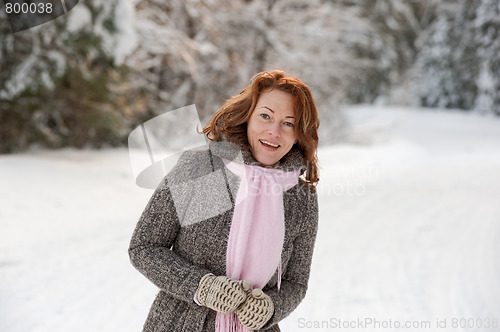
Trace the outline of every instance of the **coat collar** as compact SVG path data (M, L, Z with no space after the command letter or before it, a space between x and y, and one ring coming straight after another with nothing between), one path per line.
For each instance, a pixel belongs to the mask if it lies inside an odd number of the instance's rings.
M236 162L254 166L262 166L253 156L251 153L248 145L239 144L231 142L226 139L223 139L219 141L209 141L209 148L215 156ZM290 151L284 156L281 159L273 168L288 171L298 170L305 171L306 165L303 157L298 148L294 145Z

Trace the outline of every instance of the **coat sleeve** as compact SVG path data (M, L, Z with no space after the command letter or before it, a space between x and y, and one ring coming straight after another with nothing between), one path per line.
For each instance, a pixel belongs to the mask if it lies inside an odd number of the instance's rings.
M201 277L211 272L188 261L171 250L180 228L173 200L167 184L167 175L153 194L145 208L138 222L132 237L128 251L132 265L158 287L175 298L196 305L193 300ZM184 168L183 164L186 160L186 156L181 156L176 168Z
M307 290L314 247L318 226L318 203L316 191L313 191L305 201L308 208L303 210L308 211L302 216L303 220L301 232L294 240L292 254L287 266L286 272L282 277L280 290L275 287L265 290L266 294L270 296L274 303L275 311L273 316L263 329L269 328L288 316L298 306L305 296Z

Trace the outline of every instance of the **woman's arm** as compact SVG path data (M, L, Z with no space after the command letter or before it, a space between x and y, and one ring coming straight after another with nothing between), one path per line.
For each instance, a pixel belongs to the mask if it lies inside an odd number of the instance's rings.
M159 288L176 298L196 305L193 300L199 282L202 277L210 272L184 259L171 250L180 228L173 200L165 177L149 201L140 218L132 237L129 248L129 256L134 267L144 275ZM185 156L181 156L177 167L181 167Z
M302 226L302 230L293 243L293 251L290 259L288 263L286 272L282 277L280 290L275 287L264 292L270 296L273 301L275 309L274 315L264 328L268 328L282 320L292 312L298 306L305 296L308 286L311 263L318 225L318 204L316 191L314 191L305 202L308 207L306 216Z

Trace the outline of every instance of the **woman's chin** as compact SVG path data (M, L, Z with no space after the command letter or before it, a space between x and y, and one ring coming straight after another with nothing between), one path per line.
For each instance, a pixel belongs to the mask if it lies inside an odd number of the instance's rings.
M280 160L275 157L264 156L258 155L259 156L254 156L257 161L263 166L273 166Z
M266 149L260 148L255 149L251 148L250 151L252 154L255 160L256 160L263 166L274 166L282 157L282 155L276 150L270 151ZM278 148L282 150L282 147Z

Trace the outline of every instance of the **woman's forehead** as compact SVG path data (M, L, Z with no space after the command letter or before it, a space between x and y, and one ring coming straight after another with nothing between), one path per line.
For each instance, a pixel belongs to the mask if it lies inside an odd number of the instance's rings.
M274 113L282 113L288 116L292 116L295 115L295 97L289 93L278 89L275 89L261 93L257 102L257 108L265 108L269 110Z

